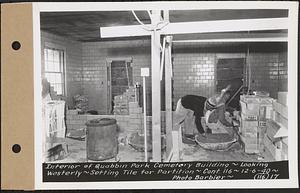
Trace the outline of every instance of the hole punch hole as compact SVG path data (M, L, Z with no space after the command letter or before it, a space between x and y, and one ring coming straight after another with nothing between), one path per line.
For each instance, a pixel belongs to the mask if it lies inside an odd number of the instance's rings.
M14 41L12 44L12 48L15 50L19 50L21 47L21 45L19 41Z
M21 146L18 144L14 144L12 147L12 151L15 153L19 153L21 150Z

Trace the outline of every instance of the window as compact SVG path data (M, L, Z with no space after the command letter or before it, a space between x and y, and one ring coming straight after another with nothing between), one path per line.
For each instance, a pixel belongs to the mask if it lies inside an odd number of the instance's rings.
M45 67L45 76L48 81L53 88L57 95L65 95L65 69L64 71L65 63L65 51L62 49L56 49L47 47L44 49Z

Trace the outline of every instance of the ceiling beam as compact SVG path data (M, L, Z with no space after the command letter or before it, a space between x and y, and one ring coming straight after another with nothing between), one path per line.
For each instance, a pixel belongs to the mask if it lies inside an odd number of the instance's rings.
M102 38L121 37L125 37L142 36L147 36L151 35L151 31L147 31L144 29L143 29L141 25L132 25L128 26L123 26L105 27L100 27L100 37ZM144 26L150 27L150 25L148 24Z
M161 34L172 34L170 35L179 34L204 33L229 32L250 31L273 30L277 30L288 29L288 18L269 18L267 19L250 19L228 20L209 21L189 22L183 22L171 23L166 26L161 30L159 30ZM100 27L100 34L101 38L116 37L146 36L151 34L150 31L145 30L141 25L131 25L129 26L102 27ZM152 26L148 24L143 27L149 28Z
M173 40L173 43L195 43L202 42L200 43L211 42L287 42L288 40L288 38L286 37L269 37L257 38L251 37L253 38L229 38L221 39L223 38L215 39L195 39L177 40Z
M267 31L262 33L253 32L249 33L245 32L237 32L217 33L211 33L193 34L185 35L187 34L181 34L173 35L173 41L182 40L192 40L190 39L197 40L217 39L234 39L238 38L242 39L245 38L249 39L254 38L287 38L287 32L276 32L269 33L271 32Z
M249 31L272 30L288 29L288 18L270 18L266 19L251 19L229 20L208 21L192 22L187 22L171 23L161 30L161 34L183 34L200 33L223 32L228 32Z

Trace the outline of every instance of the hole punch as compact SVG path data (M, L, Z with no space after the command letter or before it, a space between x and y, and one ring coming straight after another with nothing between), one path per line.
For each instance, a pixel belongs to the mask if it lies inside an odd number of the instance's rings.
M19 153L21 150L21 146L18 144L14 144L12 147L12 151L15 153Z
M19 50L21 47L21 45L19 41L14 41L12 44L12 48L15 50Z

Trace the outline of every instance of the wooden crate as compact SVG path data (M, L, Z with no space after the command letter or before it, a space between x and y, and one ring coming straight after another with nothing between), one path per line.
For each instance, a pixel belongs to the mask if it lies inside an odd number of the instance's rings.
M276 141L278 142L273 142L272 139L271 139L266 135L264 138L264 145L266 149L270 152L272 156L276 161L287 160L288 158L288 150L287 145L282 142L282 140Z
M281 103L283 105L288 106L288 92L278 92L278 97L277 102Z

